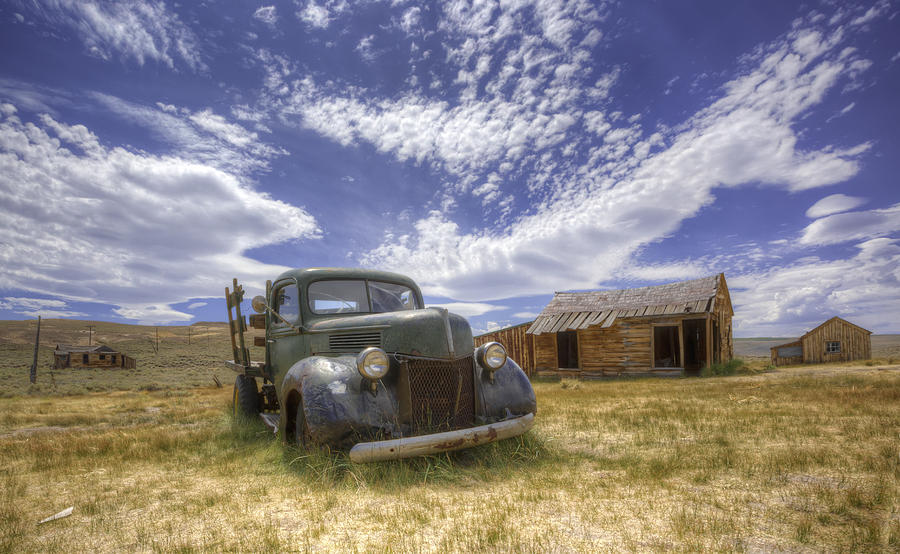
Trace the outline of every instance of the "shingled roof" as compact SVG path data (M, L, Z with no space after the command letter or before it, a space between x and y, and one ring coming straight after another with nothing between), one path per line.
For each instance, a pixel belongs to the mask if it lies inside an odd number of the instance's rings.
M724 280L724 275L719 274L698 279L656 286L628 289L579 292L558 292L526 332L531 334L554 333L567 330L582 329L599 324L604 328L611 326L618 317L637 317L691 313L713 312L717 290L720 282Z

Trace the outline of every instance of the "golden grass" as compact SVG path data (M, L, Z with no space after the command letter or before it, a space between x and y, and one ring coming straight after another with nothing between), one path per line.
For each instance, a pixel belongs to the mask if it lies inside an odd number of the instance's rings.
M795 550L847 550L896 551L900 546L900 369L862 369L781 370L752 376L591 382L536 383L539 411L535 429L522 438L450 455L369 465L351 464L344 454L306 453L281 445L260 424L232 421L228 415L229 389L116 392L64 397L0 399L0 551L323 551L414 551ZM72 517L37 526L36 522L69 506L76 507Z

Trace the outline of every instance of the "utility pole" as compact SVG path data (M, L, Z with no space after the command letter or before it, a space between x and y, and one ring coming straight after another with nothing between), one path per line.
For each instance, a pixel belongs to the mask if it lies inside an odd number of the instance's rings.
M36 383L36 373L38 356L39 340L40 334L41 316L39 315L38 319L36 336L35 343L33 363L30 370L30 381L32 384Z
M192 326L188 326L189 335L188 339L189 338L188 344L190 345L191 343L191 338Z
M92 344L92 332L95 327L94 325L88 325L87 327L89 330L89 345L87 346L91 346Z
M157 354L158 354L159 348L159 340L158 327L155 328L156 334L156 344L155 349Z

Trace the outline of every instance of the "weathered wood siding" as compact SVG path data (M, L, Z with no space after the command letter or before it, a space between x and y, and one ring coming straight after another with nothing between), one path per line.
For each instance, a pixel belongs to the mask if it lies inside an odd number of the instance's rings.
M592 326L578 333L581 368L585 376L616 376L634 373L650 373L651 355L651 325L649 319L619 319L612 327L604 329L599 325Z
M540 335L533 335L534 357L535 371L557 369L558 362L556 333L545 333Z
M833 318L801 337L801 341L803 349L803 362L810 363L838 362L842 361L863 360L871 358L871 333L857 326L838 318ZM826 344L830 341L837 341L841 343L841 353L826 353Z
M733 310L727 286L725 282L724 275L720 273L719 277L720 281L715 300L712 315L718 326L719 334L720 362L724 363L733 359L733 339L732 326ZM710 335L710 347L712 347L712 342L715 338Z
M508 356L512 359L530 376L534 373L535 368L534 355L534 339L532 335L527 335L526 331L531 324L530 322L524 324L495 331L474 337L474 342L476 347L489 342L498 342L506 348Z

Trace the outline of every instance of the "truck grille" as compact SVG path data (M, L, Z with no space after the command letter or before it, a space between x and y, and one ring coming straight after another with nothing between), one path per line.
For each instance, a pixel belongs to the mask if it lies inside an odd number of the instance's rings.
M333 352L357 352L369 347L381 347L381 332L374 332L351 333L343 334L337 334L329 336L329 350Z
M474 394L473 357L469 356L455 361L412 359L407 364L409 377L412 423L415 434L437 432L474 426Z

